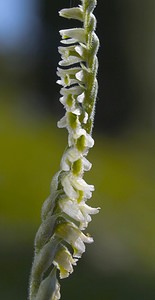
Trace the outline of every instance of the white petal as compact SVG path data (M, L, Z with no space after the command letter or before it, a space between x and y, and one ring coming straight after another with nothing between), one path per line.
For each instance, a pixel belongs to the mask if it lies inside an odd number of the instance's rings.
M73 258L71 254L65 246L61 245L61 247L58 251L55 258L53 263L55 264L60 271L60 278L65 278L69 276L69 274L73 272L73 268L72 265L76 265L76 262L77 260Z
M83 21L84 16L83 15L83 10L81 6L77 7L74 7L66 9L61 9L63 10L59 11L59 15L66 18L70 19L74 18L72 19L76 19L80 21Z
M84 179L69 175L68 175L70 182L71 186L72 184L73 189L79 190L84 192L84 198L89 199L92 197L92 191L94 191L94 186L92 185L88 185L84 180ZM74 199L78 199L78 192L76 196ZM73 199L73 198L69 196L69 192L67 195L72 199Z
M67 153L64 153L62 157L60 167L61 165L61 170L65 171L69 171L70 169L70 167L68 159Z
M59 300L61 295L60 294L60 285L57 280L56 275L56 270L54 267L53 269L50 273L46 278L42 280L37 293L35 297L35 299L39 300L46 299Z
M73 162L77 160L81 157L81 154L78 152L76 148L70 148L68 155L69 155L69 159L72 163Z
M69 57L60 61L59 64L61 66L67 66L78 63L82 61L82 59L75 56L69 56Z
M94 140L91 136L90 134L86 133L86 146L90 148L94 146Z
M84 29L85 28L70 28L72 29L67 29L61 30L59 31L61 36L62 36L63 39L72 38L79 42L79 43L81 42L82 43L86 43L86 33Z
M78 80L83 82L84 80L84 74L83 70L80 71L75 74L77 75L75 75Z
M74 223L70 222L65 222L67 223L62 223L58 225L57 226L55 230L56 235L62 238L70 244L72 245L82 234L82 233L79 229Z
M85 117L84 115L83 123L86 124L88 120L88 114L89 113L85 112Z
M74 188L73 187L71 183L70 177L71 176L67 175L63 177L61 181L62 185L64 189L65 194L70 198L74 200L75 199L79 196L78 195Z
M90 214L97 214L99 212L99 208L93 208L89 206L86 204L84 203L86 202L82 201L79 204L81 213L82 213L84 217L84 221L82 222L80 222L80 224L79 228L82 230L83 230L87 227L89 222L91 221L91 217Z
M70 133L69 131L68 138L68 143L69 147L72 147L74 144L74 140L72 132Z
M80 258L81 256L85 251L85 246L84 242L87 243L91 243L93 242L93 238L92 237L88 237L81 232L81 234L79 238L75 240L75 241L73 245L74 249L74 252L73 257L75 257Z
M67 44L65 45L72 44L73 44L77 42L77 40L72 38L68 38L70 39L65 39L64 41L64 39L60 41L62 44Z
M75 51L81 56L83 56L84 48L83 47L78 45L78 46L75 47Z
M77 221L82 222L84 222L84 216L81 212L79 206L75 200L73 201L69 199L60 199L59 204L63 212L64 212L69 216Z
M76 138L78 138L83 135L86 136L86 132L85 129L81 128L79 128L75 135Z
M84 92L77 97L77 101L80 103L83 103L85 97L85 93Z
M80 258L85 251L85 247L84 243L81 238L80 236L74 243L73 245L74 249L74 252L73 257L75 257Z
M57 123L58 128L62 128L67 127L67 120L66 115L60 119Z
M65 107L66 103L67 96L62 96L64 97L60 97L59 101L60 101Z
M91 237L84 235L74 223L69 222L67 223L59 224L56 228L55 232L57 236L62 238L68 243L71 245L74 251L73 257L77 257L77 258L81 257L82 253L85 251L85 247L84 242L87 243L92 243L93 241L92 237Z
M71 148L69 149L63 154L61 162L61 169L65 171L69 171L70 169L70 162L72 163L80 158L81 155L80 154L77 150L76 148Z
M57 68L57 75L60 77L65 77L66 76L66 72L69 76L70 74L74 75L82 69L79 67L73 67L75 68L70 68L66 70L66 69Z
M88 185L85 181L85 180L81 178L77 178L77 179L72 180L73 185L76 189L84 191L88 191L86 190L90 191L94 191L94 186L92 185Z
M87 212L87 214L97 214L99 211L100 207L96 208L91 207L84 203L85 204L81 206L82 213L83 211L84 213Z
M92 243L93 242L93 238L82 233L81 234L81 240L82 238L83 242L88 243Z
M74 51L75 47L75 45L71 45L71 46L68 45L67 47L63 46L59 46L58 48L58 52L59 52L62 58L63 60L63 58L67 58L70 54L70 51Z
M71 112L78 116L82 113L81 112L80 108L76 108L76 109L71 110Z
M84 156L82 159L82 160L84 171L89 171L91 169L92 165Z
M81 136L84 135L86 139L85 144L86 144L85 146L90 148L94 146L94 141L90 134L87 133L85 129L79 128L76 132L74 136L74 138L78 138L77 139Z
M65 78L61 78L61 80L57 80L56 83L65 87L70 86L73 82L71 82L70 78L68 74L67 73ZM76 81L74 82L75 83L76 83Z
M59 99L59 100L64 106L66 110L72 112L76 109L76 105L74 97L70 94L70 95L67 96L67 95L64 96Z

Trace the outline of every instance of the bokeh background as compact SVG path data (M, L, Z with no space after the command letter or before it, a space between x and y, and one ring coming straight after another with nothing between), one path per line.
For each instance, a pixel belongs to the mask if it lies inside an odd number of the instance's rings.
M98 21L97 32L100 38L99 60L100 64L98 76L99 86L94 133L95 147L90 151L89 160L94 164L91 172L85 176L88 182L95 184L96 190L90 203L94 206L98 206L102 208L99 215L95 216L88 230L94 237L95 243L88 246L86 252L70 278L61 282L62 288L62 299L117 300L155 300L155 183L155 101L155 0L98 0L98 5L95 11ZM59 168L60 159L67 142L67 135L65 130L57 130L56 123L64 113L63 108L59 101L59 88L56 84L56 67L60 58L57 52L60 37L58 31L63 28L71 27L74 22L60 19L57 12L62 8L77 5L80 1L68 0L0 0L0 146L0 271L0 299L10 300L27 299L28 281L33 255L33 240L37 229L40 223L40 210L43 202L49 194L51 178Z

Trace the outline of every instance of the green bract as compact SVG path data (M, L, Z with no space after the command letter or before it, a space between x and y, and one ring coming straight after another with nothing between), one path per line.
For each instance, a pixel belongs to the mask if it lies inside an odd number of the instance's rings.
M56 300L60 299L60 286L57 280L57 269L60 278L68 277L77 261L85 251L85 243L89 243L93 242L92 237L88 236L83 233L91 219L91 215L98 213L99 208L93 208L87 205L86 201L91 198L94 186L86 183L83 177L85 171L89 171L91 167L91 163L86 159L89 149L94 146L94 141L91 135L92 131L97 90L97 81L96 76L98 65L96 54L98 49L99 44L98 39L95 33L96 20L93 14L93 10L96 4L96 0L82 0L80 5L77 7L63 9L59 12L60 16L70 19L75 19L83 22L83 27L60 30L60 34L62 37L62 46L58 48L61 58L57 72L57 74L60 79L56 82L62 86L60 92L61 96L60 101L66 110L65 114L58 123L58 128L66 128L68 132L68 145L62 157L60 165L60 170L53 178L51 186L51 193L49 197L43 205L42 212L42 223L36 235L35 242L35 255L31 274L29 300Z

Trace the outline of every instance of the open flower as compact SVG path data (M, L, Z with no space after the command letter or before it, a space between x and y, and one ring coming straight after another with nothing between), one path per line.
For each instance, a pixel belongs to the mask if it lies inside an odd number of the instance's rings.
M83 230L87 227L89 222L91 221L91 216L89 215L96 214L97 214L99 210L99 208L93 208L87 205L83 199L79 204L78 202L66 197L62 197L59 201L59 205L62 211L70 217L75 220L79 222L79 227L82 231Z
M65 194L70 198L74 200L77 200L79 197L79 191L82 191L83 193L83 198L86 199L90 199L94 190L94 186L92 185L87 184L84 179L80 178L82 177L75 176L70 172L67 174L63 175L61 181Z
M55 233L58 237L63 239L72 246L73 250L74 250L73 257L80 258L83 253L84 251L85 253L85 244L83 243L91 243L93 242L93 238L89 236L87 236L83 233L81 231L74 223L70 222L65 222L67 223L62 223L57 226L55 232Z
M68 29L60 30L60 35L61 35L63 40L60 42L65 43L66 39L71 39L75 42L74 43L78 42L79 43L84 43L85 45L86 41L86 32L84 28L75 28L71 29Z
M73 265L77 265L76 264L77 259L73 258L71 254L67 248L66 246L62 245L61 244L60 248L57 253L55 257L53 262L57 267L60 271L60 278L65 278L69 276L73 271Z
M59 13L60 16L70 19L75 19L80 21L84 21L84 16L83 7L79 5L79 7L75 7L67 9L62 9Z

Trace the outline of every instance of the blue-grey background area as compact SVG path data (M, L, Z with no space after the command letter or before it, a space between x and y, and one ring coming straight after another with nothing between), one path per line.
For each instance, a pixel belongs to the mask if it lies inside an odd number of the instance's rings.
M88 157L93 164L92 170L85 177L87 182L96 186L90 205L101 208L100 214L95 217L87 230L94 238L94 244L87 246L87 250L69 279L61 280L62 291L62 299L117 300L155 300L155 183L155 104L154 100L155 96L155 2L151 0L98 0L98 5L94 12L97 18L97 33L100 39L98 80L99 87L93 136L95 140L95 145ZM60 0L0 0L0 146L0 237L1 241L0 254L0 299L10 300L27 299L29 277L33 255L33 242L36 231L40 223L40 211L43 202L49 194L51 178L58 170L61 157L67 142L67 134L65 130L59 130L55 124L65 112L59 101L59 87L56 83L56 68L60 59L57 49L60 43L59 29L81 26L78 22L63 19L58 16L58 11L62 8L77 5L80 1Z

